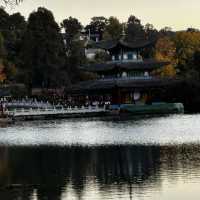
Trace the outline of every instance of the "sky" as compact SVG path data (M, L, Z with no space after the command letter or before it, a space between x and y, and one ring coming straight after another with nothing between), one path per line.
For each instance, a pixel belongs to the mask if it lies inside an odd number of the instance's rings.
M68 18L70 16L78 18L84 26L88 23L93 16L106 16L104 17L114 16L118 18L121 22L125 22L130 15L132 14L142 20L142 24L150 23L154 25L158 30L166 26L172 27L173 30L182 30L188 28L200 28L200 0L24 0L24 2L18 6L14 8L7 8L7 11L11 13L16 12L20 12L26 17L40 6L45 7L53 12L57 22L61 22L64 18Z

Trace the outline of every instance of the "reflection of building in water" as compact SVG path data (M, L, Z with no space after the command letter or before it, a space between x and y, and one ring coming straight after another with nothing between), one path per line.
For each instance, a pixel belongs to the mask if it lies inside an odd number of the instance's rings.
M9 176L10 172L8 156L8 148L4 147L0 147L0 187L3 184L9 184L9 179L6 178Z
M99 190L104 190L109 195L108 187L112 188L114 183L120 184L131 188L131 184L136 184L143 185L149 178L155 181L154 177L156 172L159 168L159 152L156 148L128 147L115 147L83 148L79 147L79 148L29 148L9 148L5 155L0 161L0 166L7 166L4 167L0 177L1 183L6 189L0 192L0 196L4 196L4 200L15 198L22 199L31 200L34 193L36 195L38 200L48 199L49 200L60 200L62 195L67 193L67 191L71 191L71 194L66 195L75 195L77 199L82 199L88 189L88 184L95 183ZM5 173L6 177L4 179L3 177ZM118 190L123 189L119 187Z
M170 177L170 170L173 174L177 171L184 170L189 174L192 166L194 172L199 173L200 167L200 156L199 147L168 147L132 146L111 146L109 147L103 147L87 148L79 147L63 148L55 147L25 148L0 148L0 182L1 186L0 195L4 200L17 199L21 199L32 200L33 194L37 200L61 200L74 198L75 199L83 199L92 198L92 195L96 195L95 199L106 199L112 195L125 195L133 199L135 195L142 192L144 194L147 189L151 189L157 191L161 190L162 176L165 172L164 178Z

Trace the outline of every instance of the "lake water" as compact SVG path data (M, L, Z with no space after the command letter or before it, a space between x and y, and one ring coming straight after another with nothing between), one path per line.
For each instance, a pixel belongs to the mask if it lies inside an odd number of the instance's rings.
M200 196L200 115L172 115L168 116L135 118L130 120L92 119L82 119L49 121L19 122L8 127L4 127L0 128L0 199L5 200L88 200L119 200L127 200L131 199L138 200L189 200L187 199L199 200Z

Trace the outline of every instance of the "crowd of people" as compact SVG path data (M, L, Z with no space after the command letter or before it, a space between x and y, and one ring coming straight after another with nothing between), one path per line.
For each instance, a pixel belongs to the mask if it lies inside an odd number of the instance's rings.
M0 99L0 110L2 115L6 110L21 109L19 108L26 109L51 109L55 108L59 109L60 108L72 108L79 107L77 108L86 107L109 107L110 103L110 101L105 101L101 100L93 99L92 100L87 98L85 100L75 99L70 97L61 99L62 98L54 99L56 98L50 99L52 98L47 99L37 98L27 98L29 97L21 98L14 98L8 97L10 98L4 98Z

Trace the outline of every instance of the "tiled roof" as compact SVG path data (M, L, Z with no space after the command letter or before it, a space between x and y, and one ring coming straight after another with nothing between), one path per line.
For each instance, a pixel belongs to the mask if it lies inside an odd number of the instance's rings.
M136 39L132 41L127 41L126 39L122 38L118 40L113 40L101 41L97 43L94 44L94 47L103 49L108 50L112 49L118 46L119 45L129 48L133 49L137 49L146 47L151 45L155 43L155 41L149 41L142 39Z
M99 73L97 72L111 71L115 69L128 70L151 70L159 68L167 65L171 63L169 62L161 61L157 61L152 59L151 60L147 60L136 62L111 62L96 64L89 65L80 67L80 69L85 71L94 72Z
M66 92L71 93L91 92L102 90L113 89L117 87L120 88L148 88L161 87L166 86L170 84L173 84L180 81L181 80L169 78L143 78L138 79L130 78L121 78L117 79L112 78L114 79L103 79L87 81L81 82L77 84L70 86L72 87L67 88Z

